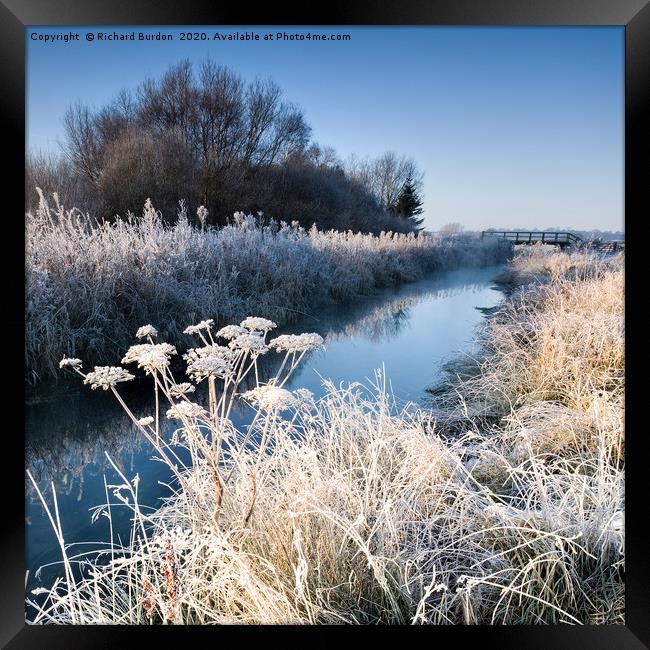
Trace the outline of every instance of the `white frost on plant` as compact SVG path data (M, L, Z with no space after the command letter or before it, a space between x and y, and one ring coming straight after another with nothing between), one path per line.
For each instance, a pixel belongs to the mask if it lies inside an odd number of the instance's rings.
M176 348L168 343L155 344L145 343L131 346L121 361L126 364L137 362L139 368L144 368L148 374L155 370L162 370L168 366L171 356L177 354Z
M78 369L82 367L82 361L77 358L71 358L63 357L59 363L59 368L69 367L73 369Z
M33 589L32 588L31 593L34 595L39 595L51 592L47 589L42 587L38 587Z
M173 405L173 407L167 410L166 417L170 419L191 419L204 418L208 415L205 409L195 402L184 401Z
M143 326L142 326L137 330L136 334L136 338L140 339L145 338L149 336L151 337L155 337L158 335L158 331L152 325L148 324Z
M299 388L293 391L293 395L294 395L298 404L309 404L313 402L314 396L313 392L307 389L303 388Z
M495 238L454 237L448 247L437 235L385 233L378 235L302 228L293 224L264 225L250 215L238 214L236 221L218 229L200 230L178 222L174 228L167 228L160 215L148 201L142 218L116 221L99 229L78 211L52 211L43 200L37 212L26 217L26 268L30 299L26 302L27 363L39 372L51 351L43 329L63 328L65 341L75 336L96 341L97 353L107 353L110 338L105 323L124 322L130 333L145 323L129 319L158 296L164 296L166 318L172 323L189 322L186 332L205 335L212 321L190 324L187 305L204 315L270 313L279 306L293 314L332 294L349 299L397 279L411 281L429 270L453 268L467 261L472 264L493 263L504 259L510 249ZM65 304L67 310L88 309L89 317L82 325L56 317ZM125 282L133 289L115 300L117 283ZM91 295L84 289L93 286Z
M100 388L107 390L112 387L121 382L125 382L134 379L133 375L121 367L99 366L95 366L94 371L87 374L84 380L84 384L89 384L93 390Z
M322 349L324 346L324 340L318 333L304 333L299 335L281 335L270 341L268 345L278 351L297 352L304 352L316 349Z
M202 205L200 205L197 209L197 216L201 225L202 228L205 228L205 226L208 214L208 211L206 207Z
M190 362L187 367L187 374L196 381L199 382L208 377L224 378L231 373L230 365L222 357L216 356L206 356Z
M227 347L216 345L207 345L202 347L189 349L185 355L183 355L183 359L190 363L202 358L213 357L218 357L229 363L233 360L234 355L232 350Z
M229 347L234 350L240 350L248 352L255 355L263 354L267 352L269 348L260 335L255 333L249 333L247 334L241 334L229 343Z
M184 333L192 335L193 334L197 334L201 331L210 329L214 322L213 319L209 319L198 322L198 324L189 326L184 330Z
M170 387L169 392L171 396L176 398L180 398L186 395L195 391L195 387L192 383L184 382L179 384L176 384Z
M242 397L252 404L258 406L264 410L283 410L294 407L298 405L298 401L294 395L288 390L276 386L268 385L257 387L244 393Z
M242 334L245 334L247 330L244 327L236 325L228 325L221 328L216 334L217 337L229 340L233 339Z
M277 327L276 323L270 320L260 317L248 317L241 322L241 327L251 331L259 331L265 333Z

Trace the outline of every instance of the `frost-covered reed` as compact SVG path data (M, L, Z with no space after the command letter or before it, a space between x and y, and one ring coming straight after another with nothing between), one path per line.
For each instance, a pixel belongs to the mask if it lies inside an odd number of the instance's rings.
M553 279L571 275L575 277L589 275L608 265L620 263L622 254L605 258L593 249L586 248L562 251L558 246L550 245L539 242L532 245L520 245L514 247L515 255L511 263L499 279L502 284L512 287L517 287L532 282L546 282Z
M237 214L231 224L221 229L198 229L190 225L182 208L175 226L166 228L153 206L148 202L141 216L99 224L77 210L67 211L58 204L51 209L42 195L38 212L27 215L26 244L27 302L26 309L26 365L30 381L58 374L57 361L64 355L83 357L96 363L108 363L130 342L135 327L144 322L155 323L162 339L172 344L188 344L183 332L186 323L211 318L224 325L253 312L282 324L297 318L324 300L346 300L380 287L416 279L428 271L495 263L506 259L509 250L498 243L461 235L447 237L385 233L377 236L348 232L305 230L294 224L263 223L251 215Z
M623 291L621 266L611 265L583 277L558 277L545 286L522 289L490 322L484 337L485 352L473 379L455 383L439 401L437 411L395 404L386 389L386 378L379 373L373 386L326 386L324 396L317 401L307 390L286 391L285 381L307 351L323 341L312 335L270 337L273 323L252 318L214 333L214 324L199 324L194 334L201 344L185 354L187 365L206 358L205 377L187 368L194 381L210 383L209 406L199 406L170 370L168 354L151 354L159 345L149 333L148 347L137 344L126 354L154 376L162 406L144 422L133 419L177 478L172 493L154 513L138 504L138 478L124 476L96 515L112 519L116 508L127 508L133 519L133 535L121 546L112 538L110 548L94 559L72 554L51 503L48 507L64 557L61 580L28 593L34 623L284 623L591 624L624 622L624 458L622 416L623 374ZM243 392L239 387L244 373L256 377L259 358L277 352L284 358L274 378ZM228 419L232 404L241 398L253 406L252 423L240 431ZM97 374L98 387L108 386L120 401L121 372ZM179 427L170 438L158 433L163 408ZM91 381L75 359L65 364ZM480 418L488 409L494 420L490 428ZM190 463L181 463L179 448L189 451ZM74 562L85 560L82 577Z

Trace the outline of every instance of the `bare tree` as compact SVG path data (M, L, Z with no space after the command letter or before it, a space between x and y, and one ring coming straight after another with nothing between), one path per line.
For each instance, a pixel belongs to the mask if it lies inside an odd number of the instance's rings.
M386 209L391 209L395 204L406 182L410 177L416 190L420 190L423 178L423 174L419 169L415 161L405 155L399 156L393 152L389 151L373 160L358 160L352 157L348 162L348 167L350 174L369 189Z
M68 158L75 168L93 184L98 184L101 174L102 152L101 142L96 119L89 108L77 102L68 108L64 116L64 127L67 139L65 150Z
M243 138L245 106L244 85L242 79L225 67L215 65L213 61L208 60L203 63L200 70L197 111L194 136L189 138L191 145L204 165L214 167L227 167L235 161Z
M65 122L67 137L66 152L75 170L93 188L105 216L137 210L148 196L165 212L175 214L174 205L182 197L195 207L206 206L211 223L222 223L237 210L258 210L281 219L298 219L307 226L317 220L320 227L375 231L408 229L410 225L388 213L409 174L417 184L422 179L413 160L390 152L373 161L364 161L353 174L347 172L333 148L310 144L311 131L300 108L286 100L280 87L274 81L258 79L248 82L228 68L206 59L195 71L189 59L172 66L159 78L148 78L132 93L123 91L111 103L96 111L77 103L66 112Z
M168 130L160 136L130 128L119 139L107 146L100 188L105 210L110 217L128 209L135 213L147 198L155 197L157 207L166 215L174 215L179 199L193 196L195 192L194 168L191 163L191 155L183 139L180 129Z
M187 138L193 119L193 110L195 106L195 96L193 78L192 65L190 61L186 59L170 67L160 80L146 79L138 89L138 103L137 110L139 122L143 128L161 133L169 129L179 129Z
M31 152L26 155L25 164L25 203L26 211L33 211L37 208L39 200L36 188L41 188L47 197L57 193L63 205L70 207L74 206L88 210L96 208L96 204L90 201L88 183L84 177L77 173L68 159L49 152Z
M330 146L322 146L317 143L312 143L307 151L307 154L311 163L319 167L336 168L343 168L343 163L341 159L334 148Z

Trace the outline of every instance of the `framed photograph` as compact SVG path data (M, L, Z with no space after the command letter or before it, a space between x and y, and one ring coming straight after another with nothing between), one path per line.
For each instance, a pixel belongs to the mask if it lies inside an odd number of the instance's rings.
M8 498L2 544L1 642L9 648L124 645L163 626L181 627L181 634L272 635L395 628L419 636L436 624L436 634L518 647L650 648L643 468L648 447L638 426L626 433L626 411L639 403L639 381L626 386L628 337L635 334L624 301L640 241L642 175L649 142L642 129L648 97L650 10L644 0L551 3L513 2L348 3L309 14L268 7L259 13L188 3L2 2L3 117L17 180L5 189L25 220L7 219L8 350L25 376L7 383L7 420L15 401L26 405L6 441Z

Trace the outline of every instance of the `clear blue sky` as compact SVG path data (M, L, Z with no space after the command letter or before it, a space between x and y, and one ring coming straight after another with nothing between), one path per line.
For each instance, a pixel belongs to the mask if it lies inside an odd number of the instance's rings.
M67 105L78 100L97 107L112 99L121 88L135 88L146 76L158 76L171 64L186 57L198 62L208 57L235 70L247 79L271 77L283 88L286 98L302 106L316 142L333 146L344 160L350 154L376 156L389 149L412 156L424 171L425 224L430 230L454 220L473 230L492 226L621 230L623 223L624 142L624 31L623 27L547 28L516 27L302 28L257 27L253 28L197 27L209 35L249 31L257 33L349 33L350 42L260 42L179 41L178 33L188 28L70 27L27 29L27 133L29 150L58 150L57 143L63 139L62 116ZM174 35L173 42L87 42L87 32L163 32ZM79 32L81 41L47 43L32 40L30 36L70 32Z

